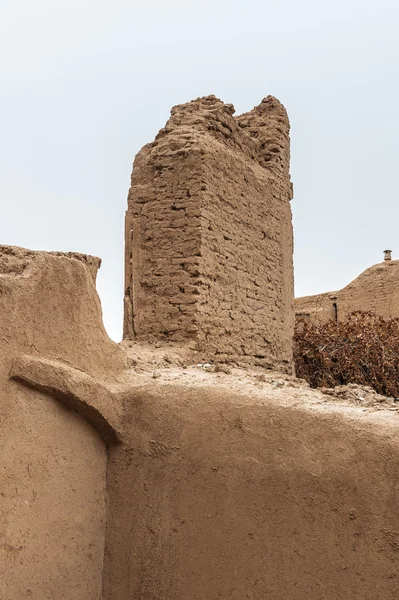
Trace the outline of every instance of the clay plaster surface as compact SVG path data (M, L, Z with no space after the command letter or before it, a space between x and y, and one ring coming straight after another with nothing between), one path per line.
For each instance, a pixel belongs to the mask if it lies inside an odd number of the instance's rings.
M392 400L385 406L357 406L331 400L294 379L236 369L230 374L208 371L203 367L175 367L157 357L155 375L138 368L129 387L126 417L126 444L111 450L109 473L111 484L104 587L104 600L157 599L272 598L279 600L317 600L321 598L394 599L399 590L396 568L399 519L396 508L399 497L398 411Z

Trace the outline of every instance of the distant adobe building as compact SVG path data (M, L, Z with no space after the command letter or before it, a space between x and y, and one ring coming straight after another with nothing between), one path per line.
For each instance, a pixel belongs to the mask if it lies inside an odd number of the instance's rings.
M270 95L249 113L234 117L234 107L219 100L213 95L172 108L170 119L151 144L144 146L135 159L126 215L125 296L124 339L170 340L182 343L188 342L207 360L235 360L240 363L254 363L290 371L292 362L293 306L293 245L290 201L292 196L289 168L290 154L289 123L285 108Z
M399 317L399 260L391 260L391 250L384 250L384 262L374 265L366 270L348 285L339 291L323 293L318 295L295 298L295 313L297 317L301 316L317 322L325 322L332 319L337 320L343 320L352 312L357 310L372 311L385 318Z

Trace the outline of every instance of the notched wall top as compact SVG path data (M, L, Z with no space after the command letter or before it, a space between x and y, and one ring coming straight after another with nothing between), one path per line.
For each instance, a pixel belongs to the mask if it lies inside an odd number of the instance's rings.
M290 204L292 189L289 173L289 123L285 108L271 95L249 113L234 117L234 107L210 96L172 108L170 119L151 144L146 145L135 159L126 217L125 321L124 338L158 338L191 343L204 358L259 363L290 370L291 362L291 343L293 320L292 230Z
M43 255L72 258L80 261L88 268L93 278L94 282L96 281L97 273L101 265L101 259L97 257L80 253L72 252L60 252L56 251L48 252L36 251L9 245L0 245L0 276L10 274L21 275L32 261Z
M4 360L0 367L8 371L8 363L15 354L39 354L43 357L62 360L85 371L95 377L103 375L105 371L122 370L124 363L121 350L108 337L103 326L100 302L95 287L96 274L101 262L98 258L78 253L46 252L36 251L10 246L0 246L0 331L2 335Z

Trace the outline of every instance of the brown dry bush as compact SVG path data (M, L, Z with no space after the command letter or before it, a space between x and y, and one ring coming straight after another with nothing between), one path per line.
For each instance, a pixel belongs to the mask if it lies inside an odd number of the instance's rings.
M332 387L354 383L371 386L377 393L389 396L399 397L399 317L387 320L370 312L355 311L343 322L330 321L324 324L309 323L303 317L297 320L294 341L294 358L297 377L303 378L313 387Z

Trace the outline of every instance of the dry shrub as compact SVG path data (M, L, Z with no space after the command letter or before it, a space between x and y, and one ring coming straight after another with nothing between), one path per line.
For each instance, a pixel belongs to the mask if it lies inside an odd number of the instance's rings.
M387 320L370 312L355 311L345 321L339 322L331 321L324 324L311 323L302 318L297 319L294 341L294 357L297 377L303 378L313 387L331 387L353 383L371 386L378 393L388 396L399 397L399 318Z

